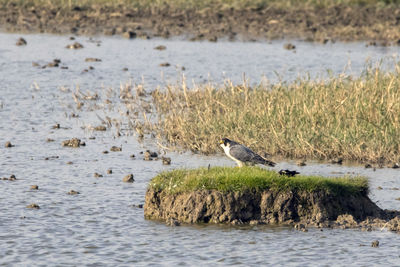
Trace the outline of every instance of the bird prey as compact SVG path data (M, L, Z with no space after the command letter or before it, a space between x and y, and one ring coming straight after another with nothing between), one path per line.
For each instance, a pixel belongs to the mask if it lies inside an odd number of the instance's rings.
M243 167L246 163L255 164L261 164L271 166L275 166L275 163L271 161L265 159L259 155L257 154L247 147L234 141L230 140L226 138L222 138L220 142L220 146L223 148L226 155L237 163L239 167Z

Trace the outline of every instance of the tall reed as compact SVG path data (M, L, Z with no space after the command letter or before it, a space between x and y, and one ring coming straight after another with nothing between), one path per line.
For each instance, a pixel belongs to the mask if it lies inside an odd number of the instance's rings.
M218 140L224 136L245 144L260 153L264 152L285 157L299 158L327 159L336 157L363 162L399 162L400 124L400 68L390 73L370 68L361 77L353 78L346 76L333 77L324 81L298 80L289 84L280 83L268 86L262 85L251 87L246 84L236 86L228 83L218 88L210 85L204 85L189 89L184 82L181 86L172 86L155 90L152 94L150 104L157 116L156 120L135 121L139 128L151 132L168 145L203 153L213 153L219 150ZM149 102L140 102L149 112Z

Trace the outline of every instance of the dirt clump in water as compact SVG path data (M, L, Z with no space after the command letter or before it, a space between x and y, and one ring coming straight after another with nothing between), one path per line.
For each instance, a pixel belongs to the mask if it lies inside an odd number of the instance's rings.
M129 174L125 176L122 180L124 182L129 183L133 183L135 181L134 178L133 174Z
M362 229L369 227L373 228L386 227L393 231L399 232L400 228L400 212L382 210L363 193L353 195L339 196L328 193L324 191L306 192L285 191L277 192L272 190L236 192L222 192L214 190L203 190L185 193L169 194L163 191L156 191L151 187L147 189L144 208L144 214L147 219L154 219L167 221L171 218L180 222L189 223L226 223L235 224L239 223L266 224L282 224L296 226L298 230L305 231L309 226L314 227L358 228Z
M40 206L37 204L33 203L31 204L25 207L32 209L40 209Z
M27 41L23 38L21 37L17 40L16 45L18 46L22 46L27 45Z
M84 141L83 143L80 139L76 138L71 138L73 139L66 140L62 142L62 146L75 147L85 146L86 145Z
M114 152L118 152L122 151L122 147L112 146L110 149L110 151Z
M80 6L73 6L52 4L44 5L32 3L28 4L21 4L15 1L7 1L0 6L0 23L5 31L17 32L46 32L44 33L91 35L99 34L112 35L120 35L129 39L138 38L184 36L191 40L205 40L216 41L222 38L231 40L238 39L250 40L257 39L268 39L297 38L324 43L336 40L349 41L368 40L374 43L391 44L397 44L399 39L400 23L400 7L396 5L342 5L338 4L329 6L308 5L287 7L274 5L256 6L231 6L220 3L212 3L205 7L180 7L176 5L165 3L148 7L139 7L126 4L87 4ZM83 47L78 42L66 47L72 49L78 49Z
M14 147L14 145L9 141L8 140L5 144L5 147L8 148Z

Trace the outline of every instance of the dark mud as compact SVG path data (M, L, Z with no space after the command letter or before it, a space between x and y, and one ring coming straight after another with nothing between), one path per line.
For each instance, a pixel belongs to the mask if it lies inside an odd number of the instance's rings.
M232 40L238 39L242 40L265 39L298 38L311 41L318 41L324 43L337 40L346 41L369 40L372 45L382 45L397 44L400 39L400 6L343 6L339 5L331 7L296 7L282 8L270 6L258 8L235 8L216 5L201 9L189 8L185 9L172 7L166 4L150 8L139 8L126 5L95 5L82 7L76 6L69 7L20 5L10 2L0 7L0 24L4 30L12 32L40 32L62 34L77 34L92 35L96 34L117 35L132 39L140 38L184 36L188 39L216 41L221 38Z
M374 229L385 227L396 232L400 232L400 212L383 210L370 200L365 193L340 196L321 191L311 192L296 192L292 191L278 192L268 190L261 192L231 192L225 193L213 190L209 191L205 190L179 194L175 195L149 188L146 194L144 209L145 218L163 220L168 223L171 219L185 223L220 223L241 224L245 223L252 224L278 224L293 225L296 229L304 231L307 227L332 228L357 228L368 231Z

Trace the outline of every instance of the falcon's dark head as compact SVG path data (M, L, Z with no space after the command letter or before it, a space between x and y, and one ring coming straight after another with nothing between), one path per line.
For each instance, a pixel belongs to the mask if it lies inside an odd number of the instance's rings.
M221 145L228 146L232 141L230 139L226 138L222 138L220 141L220 145L223 146Z

